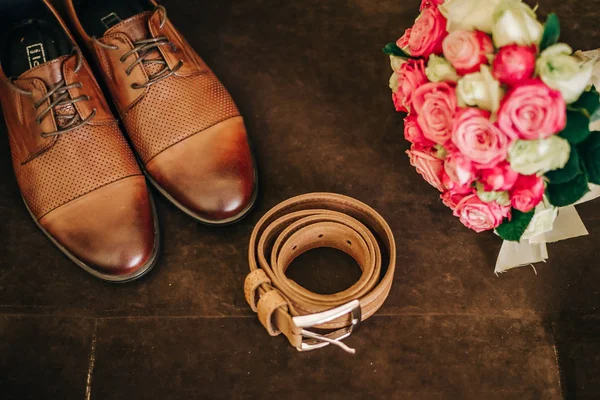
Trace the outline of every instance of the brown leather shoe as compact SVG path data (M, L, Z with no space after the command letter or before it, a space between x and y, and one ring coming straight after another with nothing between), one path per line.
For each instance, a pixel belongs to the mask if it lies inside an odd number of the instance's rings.
M213 73L168 20L165 9L151 0L66 0L67 8L75 29L83 39L96 59L136 152L150 180L160 192L186 213L200 221L211 224L222 224L234 222L244 216L250 209L256 197L256 174L243 120L229 94Z
M7 126L13 164L19 186L27 208L38 225L57 247L78 265L95 276L108 281L122 282L139 278L155 264L158 251L158 227L152 199L138 165L88 66L56 11L43 0L7 0L0 5L0 25L3 29L3 39L0 45L0 97Z

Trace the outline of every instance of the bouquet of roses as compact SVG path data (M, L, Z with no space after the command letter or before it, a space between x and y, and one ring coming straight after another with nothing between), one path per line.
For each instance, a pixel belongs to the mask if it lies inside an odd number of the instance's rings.
M409 113L404 122L404 136L412 145L408 153L411 163L425 180L440 191L442 200L466 226L478 232L494 229L499 236L508 241L519 241L527 231L551 224L557 213L557 208L576 203L590 190L590 184L600 184L600 132L590 132L590 122L598 118L599 94L591 84L594 62L575 52L566 44L558 42L560 32L559 21L555 14L550 14L544 25L538 21L534 10L520 0L423 0L418 18L399 40L387 45L383 51L390 55L393 72L390 82L395 110Z

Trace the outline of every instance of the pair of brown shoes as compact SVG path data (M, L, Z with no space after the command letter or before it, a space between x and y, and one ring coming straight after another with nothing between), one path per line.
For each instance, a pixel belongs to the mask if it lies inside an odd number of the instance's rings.
M256 197L256 174L243 120L228 92L167 18L166 10L151 0L65 0L71 26L88 48L110 93L130 143L125 138L93 74L66 25L47 0L3 0L0 7L0 98L7 127L14 169L27 208L38 225L55 244L80 267L104 280L122 282L139 278L156 263L159 244L159 228L153 201L144 176L165 196L179 208L199 221L210 224L227 224L240 219L249 211Z

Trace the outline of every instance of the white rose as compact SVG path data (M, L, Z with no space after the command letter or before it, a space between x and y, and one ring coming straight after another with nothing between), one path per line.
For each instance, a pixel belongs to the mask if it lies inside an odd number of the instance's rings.
M489 0L484 4L479 0L447 0L438 8L447 20L447 30L450 32L458 30L466 30L468 31L476 29L488 33L492 33L492 23L494 8L503 0Z
M477 193L476 193L480 200L486 203L496 202L502 206L510 206L511 204L509 193L506 191L492 191L486 192L482 183L478 182L476 184L476 189Z
M433 82L438 82L443 81L450 82L456 82L459 78L453 66L445 58L435 55L431 55L428 62L425 72L428 79Z
M405 63L407 60L404 58L398 56L392 55L390 55L390 61L391 67L393 71L398 72L400 69L401 65Z
M553 230L554 222L558 215L558 209L547 202L546 197L536 208L534 216L532 220L521 238L523 240L528 240Z
M482 72L468 74L461 78L458 82L456 91L459 104L461 107L472 106L476 106L494 113L499 109L501 99L504 93L499 82L492 76L489 66L482 65L480 71Z
M573 51L571 47L564 43L560 43L549 47L541 53L540 57L536 63L536 72L545 83L550 87L561 92L562 95L567 104L577 101L588 85L592 77L593 67L593 62L584 62L579 58L572 56Z
M600 88L600 48L595 50L588 51L582 52L580 51L576 53L585 61L591 62L593 66L592 69L592 76L590 80L589 85L594 85L597 89Z
M509 154L508 158L512 169L517 172L524 175L530 175L537 174L539 177L549 171L564 168L570 157L570 153L571 149L568 141L556 135L545 139L535 140L518 140L513 143L509 149Z
M389 82L389 86L391 90L395 93L397 92L399 88L399 84L398 75L395 71L391 76Z
M542 37L544 29L543 25L538 21L535 13L528 5L519 1L511 0L505 0L496 6L493 15L493 20L492 33L494 44L498 48L511 44L516 44L524 46L528 46L534 44L538 45Z

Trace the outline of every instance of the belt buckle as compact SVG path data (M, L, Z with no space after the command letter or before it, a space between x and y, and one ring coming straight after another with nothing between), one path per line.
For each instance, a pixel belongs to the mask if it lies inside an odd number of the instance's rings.
M360 325L362 314L359 300L353 300L353 301L332 309L318 313L293 317L292 319L295 325L301 329L301 334L303 339L301 345L297 350L303 352L322 348L331 344L338 346L348 353L355 354L355 349L349 347L341 341L350 336ZM351 325L325 335L319 334L306 329L331 321L348 313L351 315Z

